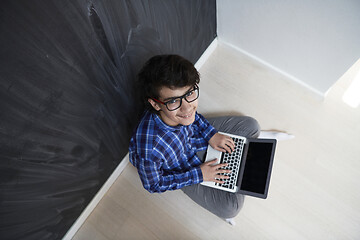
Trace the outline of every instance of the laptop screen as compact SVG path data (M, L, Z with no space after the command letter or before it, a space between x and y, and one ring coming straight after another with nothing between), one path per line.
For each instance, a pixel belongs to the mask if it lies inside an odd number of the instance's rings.
M260 194L266 194L268 188L270 177L272 165L272 161L273 157L272 151L274 143L268 142L250 142L248 149L247 156L244 168L242 180L240 189L245 191L254 192Z

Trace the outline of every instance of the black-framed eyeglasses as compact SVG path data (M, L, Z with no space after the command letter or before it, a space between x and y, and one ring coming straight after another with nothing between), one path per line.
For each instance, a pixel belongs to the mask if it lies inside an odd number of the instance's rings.
M189 103L193 102L198 99L199 95L199 88L196 84L193 89L189 91L182 96L174 98L171 99L171 100L164 102L154 98L151 99L153 100L166 106L166 107L169 111L173 111L181 107L182 103L182 99L184 99Z

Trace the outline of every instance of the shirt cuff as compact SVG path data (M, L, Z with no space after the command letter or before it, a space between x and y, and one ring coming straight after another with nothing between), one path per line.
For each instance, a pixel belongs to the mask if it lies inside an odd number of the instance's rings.
M193 184L197 184L203 182L203 177L202 172L200 166L196 167L191 170L191 174L192 174L194 180Z
M205 138L208 143L210 139L218 132L215 128L210 125L212 129L210 131L206 136Z

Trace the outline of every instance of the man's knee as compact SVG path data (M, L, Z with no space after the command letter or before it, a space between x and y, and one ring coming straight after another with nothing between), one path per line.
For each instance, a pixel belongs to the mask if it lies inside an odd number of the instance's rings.
M261 128L257 120L253 118L248 116L244 116L244 123L243 123L249 130L249 136L247 137L257 138L259 136L261 129Z
M244 202L244 196L239 194L234 194L232 198L227 201L226 203L222 204L222 207L218 209L220 211L215 215L217 215L222 218L232 218L236 216L239 213L243 206Z
M224 116L220 117L210 118L208 120L211 125L212 125L219 131L228 133L247 137L256 138L259 136L260 132L260 128L259 124L256 119L253 118L248 116Z
M247 116L234 116L229 118L224 127L225 132L229 133L246 137L255 138L259 137L260 131L260 126L257 120L251 117Z

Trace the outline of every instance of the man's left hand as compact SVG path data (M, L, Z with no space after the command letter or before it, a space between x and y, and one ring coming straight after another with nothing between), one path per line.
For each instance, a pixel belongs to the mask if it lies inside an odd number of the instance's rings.
M231 137L218 133L216 133L209 141L210 146L216 150L223 152L226 152L231 153L233 150L234 152L235 145L233 140Z

